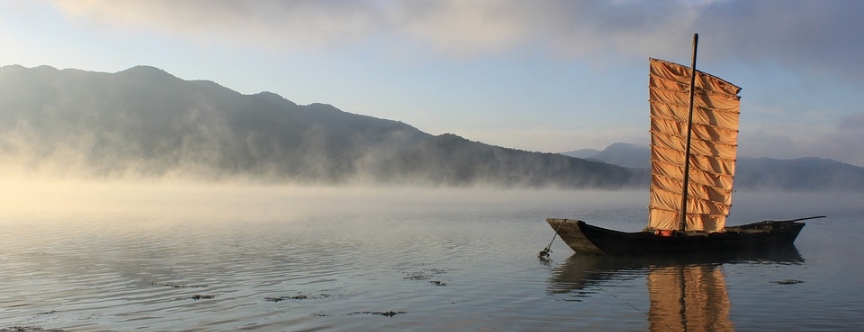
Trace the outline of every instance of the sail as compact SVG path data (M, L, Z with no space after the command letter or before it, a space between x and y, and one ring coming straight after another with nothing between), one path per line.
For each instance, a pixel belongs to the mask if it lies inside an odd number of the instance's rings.
M732 187L735 170L740 102L740 88L721 79L697 70L692 126L691 148L687 205L686 230L713 232L722 231L731 206ZM649 219L648 229L665 230L679 229L683 189L689 106L690 67L650 58L649 87L652 179L650 192Z

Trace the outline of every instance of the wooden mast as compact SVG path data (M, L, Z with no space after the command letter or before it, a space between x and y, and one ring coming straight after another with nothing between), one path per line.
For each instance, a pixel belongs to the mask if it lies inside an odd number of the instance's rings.
M692 129L691 131L694 106L695 90L696 68L696 62L698 39L698 34L694 32L692 48L691 71L689 97L689 107L686 131L687 131L683 177L682 196L679 231L686 231L687 203L689 188L689 180L690 158L692 133Z

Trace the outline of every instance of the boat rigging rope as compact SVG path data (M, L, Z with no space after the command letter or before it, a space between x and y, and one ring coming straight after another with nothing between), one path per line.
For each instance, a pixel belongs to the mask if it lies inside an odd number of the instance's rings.
M545 258L549 257L552 252L551 247L555 239L555 238L558 234L558 232L563 224L562 224L558 226L559 227L555 230L555 234L554 234L552 239L547 247L543 250L538 253L538 258L544 259Z

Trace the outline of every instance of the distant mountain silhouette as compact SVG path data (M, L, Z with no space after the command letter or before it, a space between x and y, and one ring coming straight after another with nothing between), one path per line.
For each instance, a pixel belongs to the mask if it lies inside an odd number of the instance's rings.
M607 148L588 158L601 161L608 163L626 167L637 168L650 168L650 160L651 156L650 151L647 147L640 146L635 144L623 143L616 143L609 145Z
M829 159L815 158L802 158L787 160L782 160L767 158L760 158L738 157L736 166L735 189L757 189L798 191L817 190L831 190L864 191L864 168ZM584 158L626 167L644 169L650 168L650 147L624 143L614 143L602 151Z
M736 183L741 183L748 188L761 189L778 189L794 191L821 190L835 190L864 191L864 168L829 159L815 158L810 157L787 160L782 160L767 158L739 158L736 170Z
M591 158L599 153L601 150L586 148L584 149L580 149L571 151L563 152L561 154L572 157L583 159L587 159Z
M420 178L427 178L436 183L451 185L458 185L466 183L495 183L507 186L559 186L569 188L618 188L644 183L645 174L620 167L597 162L593 162L551 153L536 153L492 146L470 141L453 134L444 134L401 150L382 160L381 167L382 174L397 178L402 182Z
M31 68L8 66L0 68L0 157L6 165L17 164L33 172L49 170L60 175L105 178L146 177L179 177L201 179L245 178L253 181L340 184L356 182L461 186L479 184L510 186L581 188L620 188L645 183L647 174L619 166L573 158L558 154L527 152L474 142L452 134L433 136L404 123L348 113L326 104L298 105L276 94L268 92L244 95L209 81L185 81L155 67L139 66L116 73L102 73L77 70L59 70L46 66Z

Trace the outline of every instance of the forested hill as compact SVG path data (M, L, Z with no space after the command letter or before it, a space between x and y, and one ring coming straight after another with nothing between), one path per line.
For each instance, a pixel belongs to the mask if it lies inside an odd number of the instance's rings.
M46 173L67 177L107 178L122 179L127 177L160 178L166 177L211 180L239 178L270 183L295 182L329 184L366 183L465 186L476 184L510 186L612 189L645 184L646 172L562 155L514 150L471 141L452 134L433 136L401 122L348 113L326 104L299 105L270 92L244 95L209 81L186 81L157 68L140 66L116 73L105 73L38 67L7 66L0 68L0 156L7 167L16 165L30 173Z

